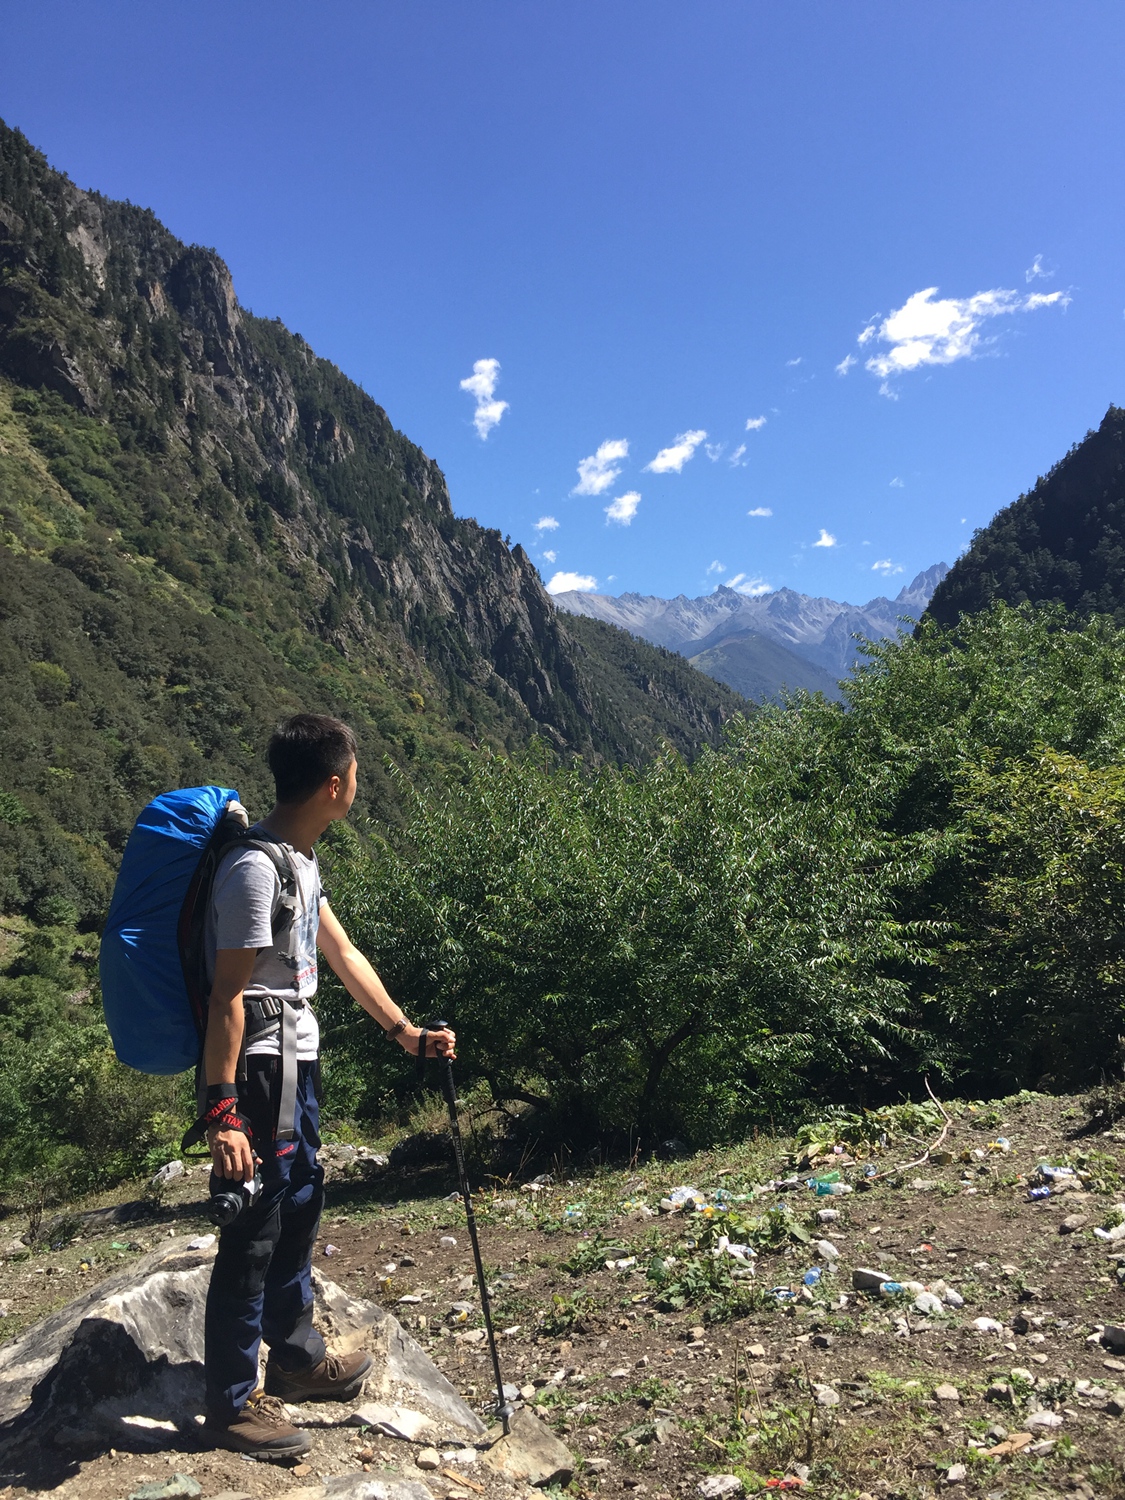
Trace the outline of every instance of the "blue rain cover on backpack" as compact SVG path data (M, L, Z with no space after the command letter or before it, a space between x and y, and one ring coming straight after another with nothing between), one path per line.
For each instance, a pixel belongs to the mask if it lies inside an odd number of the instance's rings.
M187 892L218 822L238 792L215 785L171 791L154 799L141 813L128 840L113 895L101 947L100 970L104 1013L118 1060L141 1072L164 1075L178 1073L196 1065L201 1049L201 1037L188 995L178 941L178 925Z

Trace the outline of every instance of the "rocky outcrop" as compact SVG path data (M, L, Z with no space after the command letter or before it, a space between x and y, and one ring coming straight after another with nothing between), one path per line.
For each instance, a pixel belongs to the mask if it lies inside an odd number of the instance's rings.
M176 1434L192 1433L203 1417L203 1310L214 1252L213 1244L191 1249L194 1242L173 1239L114 1278L104 1281L0 1350L0 1459L28 1444L45 1442L76 1450L157 1447ZM373 1303L353 1298L327 1279L317 1277L317 1320L333 1353L363 1347L375 1356L361 1415L332 1403L319 1403L306 1425L366 1424L411 1441L470 1443L484 1436L486 1428L395 1318Z

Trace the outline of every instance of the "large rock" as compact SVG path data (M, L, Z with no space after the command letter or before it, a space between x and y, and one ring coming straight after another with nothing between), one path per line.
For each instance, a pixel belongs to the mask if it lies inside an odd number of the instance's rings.
M0 1350L0 1454L28 1441L50 1441L79 1448L157 1446L180 1429L193 1430L203 1410L203 1310L215 1247L190 1251L185 1240L173 1240L101 1283ZM365 1389L389 1408L412 1415L429 1437L463 1442L481 1438L487 1429L392 1315L316 1275L317 1319L331 1351L342 1354L363 1345L376 1360ZM353 1406L317 1403L315 1419L320 1423L353 1421Z
M569 1450L537 1416L525 1407L515 1413L510 1421L510 1432L498 1438L484 1456L484 1462L496 1472L512 1480L524 1481L539 1486L569 1484L576 1463Z

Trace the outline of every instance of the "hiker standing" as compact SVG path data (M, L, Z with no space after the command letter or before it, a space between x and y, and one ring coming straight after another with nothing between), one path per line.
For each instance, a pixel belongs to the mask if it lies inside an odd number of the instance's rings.
M317 946L353 998L406 1050L416 1055L422 1033L401 1013L368 961L354 948L323 893L313 844L332 822L347 817L356 792L356 739L346 724L326 716L300 713L281 724L270 740L267 757L276 785L276 803L268 816L250 830L247 845L225 856L215 876L205 933L205 959L210 987L204 1050L206 1136L212 1156L212 1193L261 1180L235 1220L222 1229L207 1300L205 1334L206 1432L225 1448L266 1457L291 1457L309 1451L309 1438L286 1418L282 1403L316 1399L349 1400L358 1394L372 1361L362 1350L344 1357L330 1356L313 1324L311 1265L323 1201L323 1170L318 1164L319 1031L310 1003L317 988ZM455 1034L447 1029L428 1034L427 1055L453 1056ZM269 1349L264 1393L257 1393L259 1344L264 1337Z

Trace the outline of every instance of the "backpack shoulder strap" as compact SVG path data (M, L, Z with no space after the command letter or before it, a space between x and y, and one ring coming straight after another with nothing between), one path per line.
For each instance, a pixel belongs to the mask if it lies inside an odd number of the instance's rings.
M273 865L280 882L280 891L271 915L271 927L275 947L287 946L300 902L300 887L295 867L286 846L273 840L259 837L250 832L231 840L218 853L217 862L236 850L252 849L265 855Z

